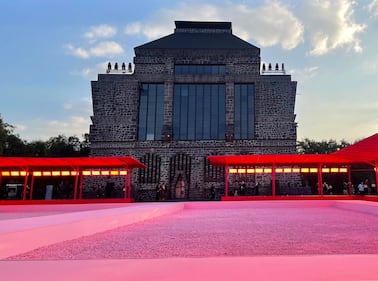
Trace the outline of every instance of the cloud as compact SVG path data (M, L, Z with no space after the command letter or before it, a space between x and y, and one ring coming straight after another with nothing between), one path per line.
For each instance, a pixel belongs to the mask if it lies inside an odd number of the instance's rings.
M160 9L152 18L145 22L133 22L127 25L124 30L125 34L130 35L135 35L140 34L150 39L154 39L172 33L174 20L181 19L192 21L231 21L238 35L245 40L255 40L261 47L280 45L285 49L291 49L303 42L303 36L304 28L302 24L287 7L277 1L266 2L262 5L257 7L249 7L248 5L226 2L222 5L217 5L192 3L181 3L177 7L170 9Z
M310 67L307 67L303 69L294 69L290 71L290 74L293 76L294 80L299 81L302 83L313 78L317 75L319 68L318 66L314 66Z
M75 100L68 101L63 104L62 107L67 113L69 116L69 114L74 115L83 115L84 112L86 117L87 116L92 115L92 102L90 97L82 97L82 98Z
M326 0L316 0L318 1L307 0L304 5L303 20L305 24L306 31L308 31L311 45L310 55L318 56L326 54L333 50L344 47L357 53L362 52L361 40L359 39L358 35L364 31L367 25L356 23L353 16L354 14L354 2L349 0L336 0L332 1Z
M141 33L143 33L143 29L144 27L142 23L138 22L134 22L129 24L125 27L124 33L128 35L133 35Z
M79 48L74 47L72 44L68 44L67 43L66 48L70 54L76 57L82 58L85 59L89 58L90 56L89 52L84 49L79 47Z
M118 55L123 53L124 51L121 45L113 41L108 41L106 42L101 42L96 46L89 49L89 53L93 56L98 57L113 55Z
M21 123L15 125L15 133L20 134L21 138L26 140L29 142L39 140L45 141L52 137L55 137L59 135L72 136L76 136L80 137L89 132L90 120L89 116L93 115L91 97L83 97L76 100L67 101L61 106L65 112L63 119L56 119L45 117L40 117L33 119L28 119Z
M278 2L268 2L264 5L256 8L249 8L244 5L235 6L235 10L234 13L238 16L233 21L240 33L242 38L246 40L255 39L260 46L265 47L279 45L284 49L293 49L303 42L304 27L300 21L289 9L289 8Z
M372 0L372 2L367 6L368 10L372 15L372 16L377 17L378 17L378 0Z
M72 136L76 136L80 137L89 132L90 118L87 116L72 115L63 120L47 120L39 118L38 119L28 120L23 124L19 124L15 126L15 132L20 134L21 138L29 142L41 140L41 141L45 141L51 138L59 135Z
M52 120L45 123L45 127L39 128L38 127L40 135L44 136L44 140L60 135L71 136L75 135L77 136L81 136L89 132L89 125L90 123L88 115L87 117L77 115L73 115L68 117L64 120Z
M367 76L372 76L376 77L378 73L378 54L372 54L363 61L362 60L359 66L360 75L361 74L366 77Z
M15 124L14 126L15 130L17 130L19 132L25 131L27 128L25 125L21 124Z
M109 25L103 24L105 25L94 26L90 27L90 31L86 32L84 35L85 38L93 40L93 39L104 38L110 38L114 36L117 32L116 28Z
M103 41L105 42L100 42L96 45L87 49L85 49L81 47L75 47L71 44L66 44L66 48L71 55L75 56L80 58L87 59L91 57L107 57L115 55L119 55L124 53L124 51L121 45L116 42L112 41Z
M65 110L69 110L73 108L73 105L70 103L65 103L64 102L63 107Z
M86 79L87 80L96 80L99 73L106 73L108 61L105 61L94 65L83 68L83 69L71 72L71 74L76 76L80 76Z
M72 44L66 44L65 49L72 55L79 58L86 59L93 57L107 57L115 55L119 55L124 53L122 46L118 43L114 41L103 41L97 42L98 39L102 39L109 38L113 37L117 32L116 28L106 24L102 25L90 27L90 30L83 35L88 41L84 43L88 46L86 47L77 47Z

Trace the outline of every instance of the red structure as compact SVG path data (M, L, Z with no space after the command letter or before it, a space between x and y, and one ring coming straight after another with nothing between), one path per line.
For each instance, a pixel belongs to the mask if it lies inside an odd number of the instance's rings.
M0 157L0 187L3 178L10 177L24 177L22 199L24 200L28 199L32 200L35 177L64 177L66 176L75 177L74 192L74 196L73 200L82 199L82 180L84 176L125 176L124 192L124 196L123 200L128 201L133 201L130 195L131 191L132 169L137 168L146 168L145 165L132 157L126 156L116 156L112 157L105 157L49 158L19 157ZM30 189L30 198L26 198L28 186Z
M276 196L275 187L275 179L276 173L289 173L312 172L318 174L318 194L322 195L323 173L334 172L344 172L348 173L348 181L351 182L350 177L350 165L355 164L367 164L374 167L376 178L376 185L378 182L378 133L350 146L330 154L296 154L254 155L235 155L209 156L208 159L212 165L221 166L225 166L225 174L226 197L228 197L228 185L230 173L271 173L272 181L272 196ZM252 168L254 167L264 167L262 168Z

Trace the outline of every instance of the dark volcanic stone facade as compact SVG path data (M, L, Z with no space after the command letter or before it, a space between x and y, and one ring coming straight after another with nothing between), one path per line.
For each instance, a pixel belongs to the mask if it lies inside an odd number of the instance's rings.
M175 33L135 48L134 69L132 73L109 70L107 74L98 74L98 81L92 81L93 116L90 131L91 152L92 156L131 155L148 165L148 170L134 170L132 195L137 201L155 200L155 187L160 182L165 182L167 187L166 199L174 199L199 200L208 198L210 187L215 187L217 197L224 195L224 168L212 167L207 160L207 156L213 154L249 154L296 153L296 125L294 112L296 92L296 84L284 70L261 72L260 49L233 35L231 29L231 23L195 22L176 22ZM178 140L174 138L174 88L176 84L224 85L225 93L225 110L224 139ZM164 105L161 135L155 140L145 140L138 137L141 86L146 83L164 84ZM254 84L254 137L246 139L235 139L235 84ZM174 65L225 65L225 73L215 74L176 74ZM270 194L269 182L262 174L245 178L249 187L253 186L258 181L264 183L259 194ZM181 186L183 194L177 193L179 178L184 182ZM231 187L242 177L230 177ZM246 191L252 193L252 187Z

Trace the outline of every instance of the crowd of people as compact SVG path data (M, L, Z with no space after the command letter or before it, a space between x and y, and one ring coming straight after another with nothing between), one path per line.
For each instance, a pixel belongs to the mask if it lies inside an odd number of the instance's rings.
M259 195L259 190L261 186L261 183L257 182L252 188L247 188L247 183L246 185L245 181L241 181L238 186L239 187L235 188L231 191L231 195L236 196L246 196L248 190L248 195Z

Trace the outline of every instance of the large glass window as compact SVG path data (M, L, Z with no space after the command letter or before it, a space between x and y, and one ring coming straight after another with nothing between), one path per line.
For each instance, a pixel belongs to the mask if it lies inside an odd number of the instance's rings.
M235 84L234 107L235 116L234 117L235 122L234 131L234 139L254 139L254 127L255 123L254 112L254 94L255 96L254 84Z
M226 69L225 65L219 65L215 64L217 65L175 65L174 72L177 75L185 75L189 74L194 75L192 74L205 75L225 75L226 71Z
M138 140L161 140L162 134L163 123L164 109L164 84L147 84L142 84L140 95L139 122Z
M176 84L174 88L173 129L173 138L176 140L192 140L215 139L225 139L225 84Z

